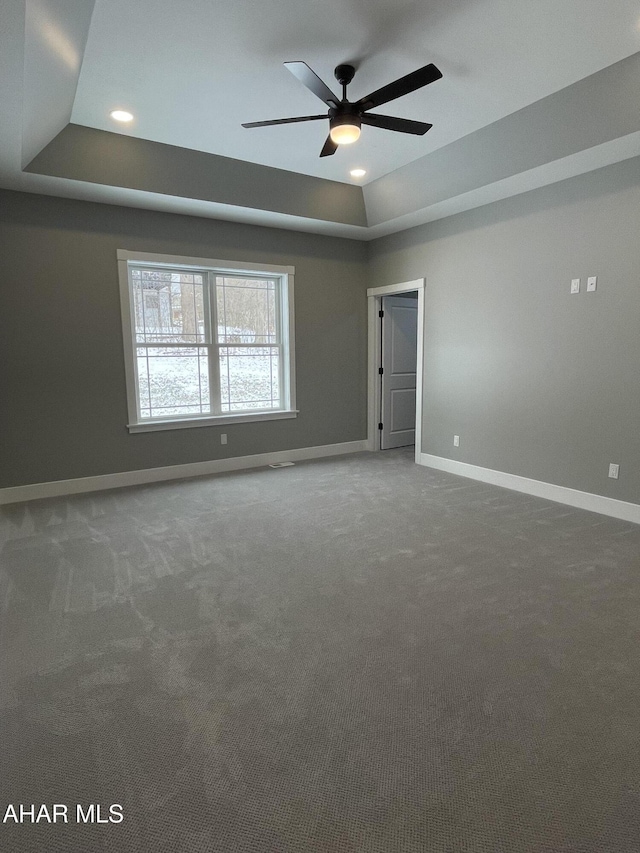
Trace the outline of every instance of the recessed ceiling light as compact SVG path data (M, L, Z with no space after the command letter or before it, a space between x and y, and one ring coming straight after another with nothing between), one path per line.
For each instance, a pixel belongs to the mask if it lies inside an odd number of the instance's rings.
M359 178L364 177L367 173L365 169L359 168L355 168L350 171L350 175L355 178Z
M114 110L110 112L110 117L117 121L122 122L129 122L133 120L133 114L127 111L121 110Z

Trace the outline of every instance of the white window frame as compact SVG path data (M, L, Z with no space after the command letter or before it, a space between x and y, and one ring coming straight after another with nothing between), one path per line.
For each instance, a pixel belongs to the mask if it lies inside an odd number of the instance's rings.
M128 430L132 433L260 421L278 420L297 417L295 385L294 287L295 268L291 266L279 266L237 262L140 252L117 249L128 411ZM280 317L283 351L281 374L283 392L283 408L275 410L217 414L193 415L150 420L140 418L136 358L135 325L129 273L130 267L147 264L184 270L191 268L200 272L212 272L222 275L262 275L280 278Z

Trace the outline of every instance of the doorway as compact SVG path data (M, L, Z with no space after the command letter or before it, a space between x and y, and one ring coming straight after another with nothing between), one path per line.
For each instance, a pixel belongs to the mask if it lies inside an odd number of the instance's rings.
M375 451L414 444L416 461L420 461L421 449L423 345L424 323L424 279L368 289L369 338L368 357L369 364L368 415L368 448Z
M379 366L381 403L380 408L380 446L382 450L415 445L416 420L415 415L417 353L417 291L406 293L382 297L380 317L382 342Z

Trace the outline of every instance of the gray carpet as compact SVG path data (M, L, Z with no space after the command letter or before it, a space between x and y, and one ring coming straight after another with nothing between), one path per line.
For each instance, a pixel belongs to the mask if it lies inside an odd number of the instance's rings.
M8 853L59 852L176 853L395 853L450 853L638 851L640 847L640 527L415 466L406 451L392 451L8 507L0 515L0 651L0 811L10 804L68 804L69 824L0 824L0 848ZM75 824L77 804L123 804L124 820L118 824Z

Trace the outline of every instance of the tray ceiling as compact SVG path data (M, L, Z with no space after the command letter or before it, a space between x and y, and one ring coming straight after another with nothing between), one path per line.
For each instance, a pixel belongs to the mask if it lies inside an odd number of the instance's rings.
M5 84L0 94L0 181L5 187L361 237L369 238L640 154L640 10L631 0L602 4L573 0L514 0L397 0L393 3L356 0L300 5L299 0L267 0L263 3L154 0L0 0L5 27L0 34L0 66ZM356 98L431 61L439 65L444 79L388 105L383 112L434 123L426 137L413 137L367 127L356 144L342 147L331 159L317 157L327 132L323 121L246 131L241 122L322 112L322 104L283 68L284 60L305 59L333 88L333 67L343 61L358 66L348 94ZM116 107L128 109L136 116L130 126L117 125L108 115ZM358 184L347 173L356 165L368 171ZM169 169L172 180L153 172Z

